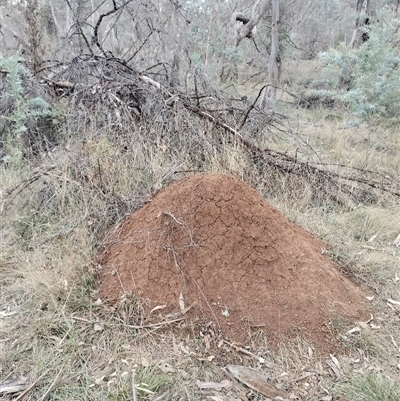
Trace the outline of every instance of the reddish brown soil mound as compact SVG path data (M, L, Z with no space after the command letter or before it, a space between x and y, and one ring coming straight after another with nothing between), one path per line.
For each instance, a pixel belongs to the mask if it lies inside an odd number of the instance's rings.
M359 319L364 315L362 290L338 272L330 259L323 252L325 244L288 220L264 200L258 192L236 178L219 174L198 174L176 182L131 216L111 235L101 256L100 283L100 296L115 301L125 292L132 292L136 295L150 300L149 307L168 304L166 311L179 311L179 299L181 292L186 306L194 305L189 317L198 316L202 322L213 321L230 339L245 342L254 330L264 329L272 343L300 334L319 345L327 345L333 338L329 325L330 320L336 318Z

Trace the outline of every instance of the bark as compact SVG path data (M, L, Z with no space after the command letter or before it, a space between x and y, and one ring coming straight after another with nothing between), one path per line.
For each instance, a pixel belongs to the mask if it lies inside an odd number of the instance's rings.
M242 13L238 12L233 13L230 22L229 33L227 43L227 53L224 58L222 70L220 76L222 82L226 82L237 78L237 62L234 54L236 51L238 46L243 39L247 38L251 39L253 34L253 30L262 18L269 0L256 0L252 8L251 16L247 16Z
M172 20L173 33L174 41L172 52L172 56L170 74L169 81L170 87L174 89L178 87L180 82L179 78L180 66L179 54L181 53L181 40L180 36L181 36L179 16L179 3L172 3L173 7L173 11L171 16Z
M370 0L357 0L357 4L356 8L357 12L357 17L350 45L353 48L369 39L367 34L360 34L360 28L363 26L368 25L369 21L368 14L369 16Z

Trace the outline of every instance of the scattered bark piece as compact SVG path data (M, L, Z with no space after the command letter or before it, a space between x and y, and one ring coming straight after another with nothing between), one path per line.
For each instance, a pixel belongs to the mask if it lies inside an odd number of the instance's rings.
M259 392L264 395L272 399L276 399L277 397L281 397L281 399L289 399L289 393L280 389L275 386L268 383L268 377L260 372L256 371L244 366L236 365L227 365L228 370L235 378L249 387L254 390Z

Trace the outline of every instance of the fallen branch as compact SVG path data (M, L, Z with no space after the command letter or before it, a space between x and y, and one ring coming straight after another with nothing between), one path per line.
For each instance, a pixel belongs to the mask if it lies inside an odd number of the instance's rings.
M397 178L365 169L339 165L332 166L300 160L297 155L293 156L267 148L261 148L246 137L241 130L248 120L251 112L257 111L256 104L265 86L260 91L257 97L246 110L233 107L231 103L234 99L228 100L211 88L201 94L199 85L203 83L194 78L195 96L191 94L173 92L161 82L137 71L121 59L96 56L79 56L80 70L86 70L91 80L83 86L81 75L72 70L77 67L71 63L69 75L74 76L73 80L67 81L61 75L47 82L67 92L67 96L75 97L77 103L85 109L93 109L97 103L113 112L117 121L135 121L152 117L145 114L149 103L158 104L160 108L171 107L176 111L177 106L202 119L211 122L213 126L224 131L229 137L243 148L256 168L264 173L266 167L283 174L294 177L300 177L308 182L314 189L314 193L320 192L341 204L347 204L351 201L357 202L374 199L376 195L373 190L383 192L400 197L400 182ZM273 126L277 116L266 122L264 114L256 114L256 118L264 118L263 123ZM233 122L231 117L237 112L242 118ZM101 66L102 76L97 76L97 67ZM207 107L206 102L219 106L225 107ZM76 87L83 88L77 94ZM340 169L333 172L333 168ZM102 79L107 75L107 80Z
M337 191L346 193L350 196L354 198L353 189L347 189L346 186L340 184L336 179L341 179L345 181L357 182L378 190L400 197L400 189L392 189L379 182L368 179L362 177L348 176L327 170L320 169L312 165L307 162L303 162L286 154L267 148L261 149L242 136L240 132L231 127L224 122L197 107L184 103L185 108L203 118L207 119L223 129L230 134L249 151L253 159L263 163L269 165L279 171L300 176L307 179L313 183L318 182L328 184L334 187ZM342 203L339 197L331 190L324 190L331 197ZM361 168L356 170L364 172Z

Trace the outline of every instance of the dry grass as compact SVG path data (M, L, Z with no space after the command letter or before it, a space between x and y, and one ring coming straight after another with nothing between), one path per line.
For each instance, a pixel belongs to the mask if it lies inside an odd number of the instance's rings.
M245 399L249 390L238 384L223 390L200 390L195 380L218 382L228 377L224 367L229 363L251 366L269 374L273 381L304 400L332 400L338 393L350 400L373 400L370 395L354 396L354 388L371 388L376 400L394 400L400 391L391 380L397 376L400 339L397 305L387 304L387 298L400 301L399 270L400 249L392 245L400 230L399 200L381 194L376 203L342 206L314 198L312 188L302 183L296 185L285 177L273 177L249 167L247 158L237 146L220 138L217 146L205 136L186 138L183 131L175 138L168 138L159 127L149 127L149 137L127 131L121 134L104 131L99 135L91 128L78 133L66 132L66 142L30 165L1 167L0 174L2 204L0 267L1 289L0 378L28 376L31 383L44 375L26 395L25 400L133 400L132 377L135 381L137 399L196 400L211 397L224 400ZM265 348L251 351L264 359L264 363L228 345L207 349L204 338L190 336L191 327L179 321L171 327L141 328L143 320L140 300L128 298L113 308L98 301L96 285L96 255L106 230L130 213L187 170L229 172L247 180L255 186L288 217L330 243L332 254L347 272L375 290L373 321L351 335L338 319L335 325L342 338L343 352L337 355L341 370L339 375L332 370L330 356L320 356L311 346L300 339L275 351ZM311 160L377 169L399 175L398 155L400 135L394 128L370 127L346 127L342 121L324 119L332 111L320 109L309 111L301 110L287 122L290 134L271 135L257 140L280 150L300 151ZM264 399L261 395L253 394L254 399ZM20 185L13 193L6 192Z

